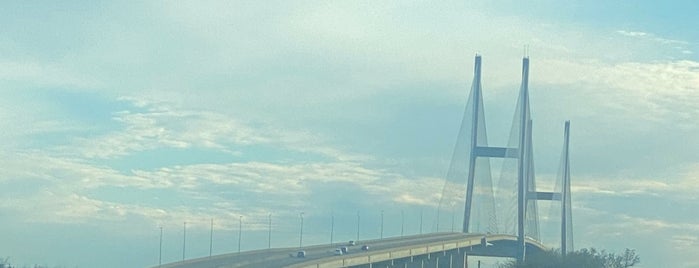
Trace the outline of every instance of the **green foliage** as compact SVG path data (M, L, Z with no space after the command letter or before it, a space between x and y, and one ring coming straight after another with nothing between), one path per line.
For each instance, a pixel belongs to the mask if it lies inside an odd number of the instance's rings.
M564 258L559 251L554 250L539 252L528 254L525 262L521 265L517 265L516 261L511 261L499 267L504 268L559 268L563 267L568 268L626 268L634 266L640 262L640 258L633 249L627 249L621 254L609 253L603 250L599 251L594 248L590 248L568 253Z

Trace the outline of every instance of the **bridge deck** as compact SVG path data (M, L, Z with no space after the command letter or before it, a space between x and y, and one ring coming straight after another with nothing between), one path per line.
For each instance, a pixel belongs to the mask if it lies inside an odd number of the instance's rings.
M295 257L300 248L282 248L259 250L194 259L162 265L161 268L227 268L250 267L288 267L292 268L343 267L352 266L437 253L458 249L463 250L471 250L468 255L490 256L511 257L508 246L499 246L516 241L516 236L500 235L487 235L488 242L493 244L486 250L480 249L482 234L446 233L429 234L361 241L357 242L356 246L348 246L349 252L343 255L335 255L335 249L348 244L341 243L312 246L302 248L306 253L306 258L299 258ZM538 248L545 248L541 244L535 241L528 240L527 243ZM369 246L369 250L364 252L360 249L363 244Z

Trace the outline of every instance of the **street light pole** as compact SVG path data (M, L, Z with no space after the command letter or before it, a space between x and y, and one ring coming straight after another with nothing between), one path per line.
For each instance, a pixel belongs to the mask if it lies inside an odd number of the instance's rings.
M384 210L381 210L381 222L380 235L380 239L383 239L384 223Z
M404 215L404 210L401 210L401 237L405 236L404 235L404 229L405 225L404 224L405 220Z
M211 218L210 239L210 253L209 257L213 256L212 255L213 243L213 218Z
M423 212L421 209L420 214L420 228L419 233L422 234L423 226Z
M301 226L300 231L300 237L299 248L302 248L303 234L303 229L304 217L303 219L304 212L301 212L300 215Z
M360 213L361 212L357 211L357 230L356 241L359 241L360 227Z
M331 224L330 241L330 242L331 247L333 243L334 227L334 213L335 212L331 213Z
M160 267L162 263L162 242L163 232L163 228L161 225L160 229L160 233L159 252L159 264L158 266Z
M239 227L238 244L238 253L242 252L241 251L241 247L242 229L242 216L243 215L239 216Z
M185 259L186 239L186 222L184 222L183 225L183 244L182 249L183 247L182 258L183 262Z
M271 212L268 216L268 249L271 249L271 241L272 223L272 215Z

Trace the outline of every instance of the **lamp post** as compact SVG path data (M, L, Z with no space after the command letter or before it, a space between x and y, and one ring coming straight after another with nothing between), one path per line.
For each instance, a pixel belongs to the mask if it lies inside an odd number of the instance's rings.
M356 241L359 241L360 227L360 213L361 212L357 211L357 228Z
M162 263L162 242L163 232L163 228L161 225L160 230L160 234L159 251L159 264L158 266L160 267Z
M184 222L183 225L183 241L182 250L183 248L182 255L182 259L184 262L185 258L186 240L186 222Z
M211 222L210 235L210 253L209 257L213 256L212 255L213 243L213 218L211 218Z
M401 210L401 237L405 236L404 235L404 212L405 211Z
M381 210L381 222L380 235L380 239L383 239L384 223L384 210Z
M331 215L331 224L330 241L330 242L331 247L333 243L334 227L334 212L332 212Z
M420 214L420 227L419 234L422 234L423 226L423 212L421 209Z
M271 249L271 241L272 223L272 215L273 214L269 213L268 218L268 249Z
M300 228L301 226L300 231L299 248L302 248L303 234L303 229L304 217L303 219L304 212L301 212L300 215L300 224L301 222Z
M242 216L243 215L239 216L239 227L238 244L238 253L242 252L241 251L241 247L242 229Z

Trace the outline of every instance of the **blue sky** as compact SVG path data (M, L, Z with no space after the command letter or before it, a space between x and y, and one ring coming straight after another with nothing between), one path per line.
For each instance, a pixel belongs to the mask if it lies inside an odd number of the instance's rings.
M424 214L424 231L434 230L434 216L472 78L473 54L483 54L484 98L490 141L494 145L505 145L517 95L523 46L528 45L531 62L530 84L537 177L541 188L552 187L561 147L563 121L572 120L573 201L576 247L596 247L614 251L636 247L645 267L696 267L699 247L699 188L699 122L699 39L694 14L699 7L695 2L607 1L536 1L526 4L515 1L433 2L419 1L385 1L380 3L285 1L259 3L199 1L129 3L101 1L19 2L0 3L0 166L0 215L2 220L0 254L19 264L42 264L87 267L142 267L157 264L159 226L164 228L163 261L170 262L181 258L182 223L187 221L187 258L208 255L209 219L215 222L214 253L236 251L239 216L243 217L243 250L267 247L267 215L273 216L273 247L297 245L300 212L304 212L304 244L328 243L330 215L336 215L336 240L349 240L356 236L356 213L361 212L361 237L379 237L380 210L385 210L385 236L400 235L400 210L405 211L406 233L417 233L420 211Z

